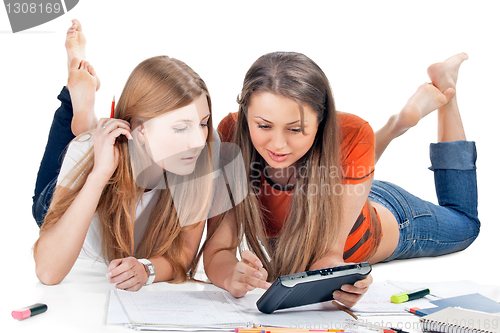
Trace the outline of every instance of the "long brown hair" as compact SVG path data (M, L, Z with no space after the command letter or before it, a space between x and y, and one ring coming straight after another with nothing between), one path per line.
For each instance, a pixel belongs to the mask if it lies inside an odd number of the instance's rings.
M251 67L246 74L241 93L238 99L239 107L238 117L233 141L240 146L245 164L252 167L248 172L249 196L235 209L238 226L239 246L244 235L249 247L262 261L269 274L269 280L274 280L277 276L307 270L311 264L325 255L336 240L341 223L342 210L341 196L336 194L336 190L341 182L341 172L330 172L339 171L340 145L337 120L332 92L327 77L317 64L303 54L274 52L260 57ZM303 107L307 104L315 113L319 124L317 133L311 148L300 160L302 173L308 176L298 176L296 183L289 214L279 237L268 240L264 232L263 215L257 194L261 184L261 171L265 166L262 159L251 142L247 118L249 106L253 93L268 92L292 99L298 104L303 128ZM328 195L305 195L297 189L305 189L307 194L312 188L319 189L328 188Z
M107 261L134 255L140 258L149 258L157 256L167 256L177 274L172 282L182 282L194 275L190 270L192 263L184 264L182 260L184 241L181 232L187 228L191 228L195 225L184 227L179 222L179 216L185 214L182 210L193 212L192 207L178 205L173 198L173 193L167 184L160 191L158 199L152 210L147 227L134 254L134 233L135 208L145 189L136 185L134 178L134 162L129 153L129 141L123 136L119 136L116 141L120 157L118 166L102 192L97 208L102 238L102 254ZM204 81L186 64L176 59L165 56L158 56L144 60L133 70L126 83L115 110L114 118L125 120L131 124L132 131L147 121L165 113L192 104L202 93L206 95L209 108L211 114L211 99ZM71 189L59 186L55 193L41 229L41 233L55 224L69 207L83 186L94 165L93 147L68 175ZM197 166L210 166L211 154L208 144L199 156L194 173L185 177L190 179L201 177L211 172ZM205 207L198 207L200 212L204 212L210 203L211 191L195 191L187 185L183 190L204 203ZM212 141L212 122L210 117L208 121L208 142ZM190 214L198 222L207 219L201 214ZM131 140L130 145L138 145L140 140ZM84 134L74 140L84 140L88 134ZM169 174L170 180L183 177ZM164 172L164 181L167 183L167 172ZM183 181L177 179L176 184ZM136 150L141 150L139 145Z

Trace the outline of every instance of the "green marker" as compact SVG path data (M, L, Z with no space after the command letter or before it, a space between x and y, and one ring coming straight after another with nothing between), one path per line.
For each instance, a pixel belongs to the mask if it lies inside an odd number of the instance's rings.
M390 299L392 303L396 303L397 304L402 303L416 299L424 297L430 294L430 289L426 288L415 290L413 291L405 292L393 295Z

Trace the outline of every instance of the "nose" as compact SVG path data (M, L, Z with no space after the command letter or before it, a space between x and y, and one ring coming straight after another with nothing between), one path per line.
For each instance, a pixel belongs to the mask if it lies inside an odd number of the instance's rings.
M285 136L281 133L277 131L277 133L273 136L272 141L272 145L273 147L277 152L285 148L287 144L287 142Z
M204 147L204 146L206 142L206 137L203 128L199 128L199 129L194 130L191 136L189 137L188 142L188 149L193 149L197 148Z

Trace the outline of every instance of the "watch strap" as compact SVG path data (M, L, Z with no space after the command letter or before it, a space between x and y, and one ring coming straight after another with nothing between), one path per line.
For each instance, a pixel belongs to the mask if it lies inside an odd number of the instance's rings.
M149 272L148 280L147 281L144 285L148 285L152 284L155 278L155 270L153 264L147 259L138 259L139 262L143 264L147 272Z

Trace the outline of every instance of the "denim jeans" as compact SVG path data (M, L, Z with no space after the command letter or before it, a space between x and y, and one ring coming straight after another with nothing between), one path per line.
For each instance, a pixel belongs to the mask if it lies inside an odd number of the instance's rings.
M38 171L33 200L32 213L39 227L43 224L43 220L50 204L66 149L71 140L75 137L71 130L71 121L73 116L73 112L71 100L69 92L65 86L57 97L61 102L60 107L56 110L50 130L44 154Z
M399 225L399 242L394 252L385 261L418 257L436 256L462 250L469 246L478 236L480 225L477 209L478 200L475 162L476 154L475 142L461 141L431 144L430 149L431 165L430 169L434 172L435 187L439 205L425 201L388 182L374 181L369 196L369 200L376 202L389 209L396 218Z

